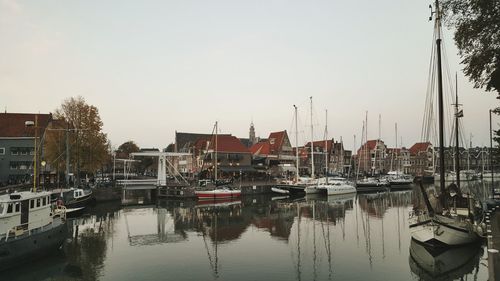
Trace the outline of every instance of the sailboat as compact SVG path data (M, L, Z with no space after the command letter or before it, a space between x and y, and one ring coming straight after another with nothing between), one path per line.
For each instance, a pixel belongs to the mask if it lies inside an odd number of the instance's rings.
M295 180L287 183L282 184L278 184L270 189L275 193L295 196L304 195L305 191L305 186L309 181L308 179L304 179L300 177L299 168L299 160L298 137L298 123L297 106L293 105L294 109L295 129L295 139L296 155L295 153L296 167Z
M215 187L210 190L196 190L195 193L199 200L210 200L210 199L214 200L231 198L240 197L241 195L241 189L233 189L226 185L218 186L217 175L218 168L218 164L217 149L218 151L217 143L217 139L218 135L217 128L218 123L216 121L215 126L214 156L214 181Z
M311 181L309 182L314 183L307 186L306 186L305 190L306 194L326 193L326 190L323 188L319 188L317 183L319 182L315 180L315 175L314 154L314 140L312 114L313 110L312 105L312 97L310 97L310 103L311 125L310 123L311 131L311 139L310 144L311 144L310 148L311 156ZM325 146L325 152L327 149L325 144ZM327 177L327 173L325 176Z
M327 121L325 127L325 141L324 145L325 149L324 148L325 154L325 179L322 183L319 179L318 184L313 187L317 190L321 191L326 190L327 195L339 195L343 194L356 193L356 189L353 184L352 184L343 178L336 177L330 179L328 176L328 154L327 137L328 133L327 126ZM326 121L327 119L327 110L326 112Z
M439 212L435 211L430 202L426 192L422 184L420 182L420 189L422 193L427 210L416 210L410 214L409 225L411 237L418 242L433 246L455 246L472 243L479 239L476 226L471 219L467 216L460 215L458 212L452 213L452 208L448 208L448 193L445 188L444 141L444 121L443 98L443 86L441 64L441 12L438 0L435 1L435 31L437 58L438 90L439 128L439 133L440 189L440 194L439 198L443 211Z

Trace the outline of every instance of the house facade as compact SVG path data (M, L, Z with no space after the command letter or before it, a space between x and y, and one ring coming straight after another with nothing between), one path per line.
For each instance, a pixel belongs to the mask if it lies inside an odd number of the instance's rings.
M7 113L0 113L0 185L27 183L33 180L34 157L35 151L35 129L36 131L37 141L38 145L42 139L48 125L52 120L52 114ZM42 172L40 161L38 161L38 175ZM38 155L43 155L40 151Z

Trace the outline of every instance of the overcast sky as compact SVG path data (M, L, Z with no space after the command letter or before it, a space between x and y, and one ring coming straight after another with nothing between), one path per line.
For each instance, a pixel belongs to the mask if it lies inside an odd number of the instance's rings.
M293 123L293 103L299 106L299 133L301 142L309 139L309 96L313 97L315 139L322 139L325 125L325 109L328 109L328 137L343 138L347 148L352 148L354 133L359 144L365 111L369 112L369 139L378 138L378 115L382 116L382 137L390 147L394 145L394 123L397 122L404 146L410 146L420 139L432 38L433 24L428 21L430 1L401 0L359 1L212 0L208 1L123 1L30 1L0 0L0 107L8 112L52 112L68 97L82 95L88 103L98 107L106 132L115 146L132 139L142 147L164 147L174 140L175 131L210 133L215 121L219 121L221 132L248 138L249 123L253 120L258 136L267 137L270 132L282 130L295 131ZM473 145L489 145L488 109L498 105L494 94L475 89L463 75L451 31L445 30L445 39L451 73L458 71L460 100L464 105L466 137L472 134Z

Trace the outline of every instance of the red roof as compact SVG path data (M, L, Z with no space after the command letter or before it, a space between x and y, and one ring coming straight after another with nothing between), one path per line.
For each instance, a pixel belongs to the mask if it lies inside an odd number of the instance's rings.
M361 154L362 152L369 151L374 150L376 148L377 142L380 140L369 140L364 144L362 145L360 149L358 149L357 154Z
M320 147L324 150L325 142L324 140L321 141L314 141L313 144L316 149L316 147ZM327 140L327 151L330 151L332 146L333 141L331 140ZM309 142L304 146L310 148L311 144L311 142Z
M421 143L416 143L409 149L411 155L415 155L419 153L427 151L429 147L429 146L433 145L429 142L419 142Z
M270 153L271 154L277 154L280 152L284 142L286 134L286 129L285 131L273 132L269 135L269 137L267 141L269 143Z
M35 133L34 127L27 127L25 123L27 121L31 121L35 122L36 115L38 118L38 127L45 129L52 118L52 114L42 114L20 113L0 113L0 137L34 137ZM37 134L41 134L43 130L39 130Z
M249 148L250 152L255 155L266 155L266 156L270 154L270 145L267 141L265 142L260 142L255 144Z
M238 138L234 136L226 135L220 135L218 136L217 137L217 145L216 150L217 152L236 153L250 153L250 152L246 146L244 146ZM215 136L211 137L211 142L209 148L213 149L215 145Z

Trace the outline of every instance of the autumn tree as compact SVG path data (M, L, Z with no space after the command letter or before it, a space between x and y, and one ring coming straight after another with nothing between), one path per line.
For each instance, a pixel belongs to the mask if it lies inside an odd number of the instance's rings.
M52 131L48 130L48 135L53 135L47 137L45 142L47 159L51 162L58 163L58 167L66 164L66 135L67 133L70 164L78 179L81 172L88 174L92 174L98 170L109 161L109 145L106 134L102 132L103 121L102 122L97 108L86 103L83 97L79 96L70 98L64 101L54 114L54 119L58 120L56 127Z
M449 26L455 28L454 39L457 46L464 65L464 72L474 84L476 88L484 88L488 91L496 90L500 99L500 0L442 0L443 9L447 17L447 22Z
M135 142L131 141L127 141L119 146L117 150L116 149L117 158L129 158L130 154L135 152L139 152L140 149L139 148Z

